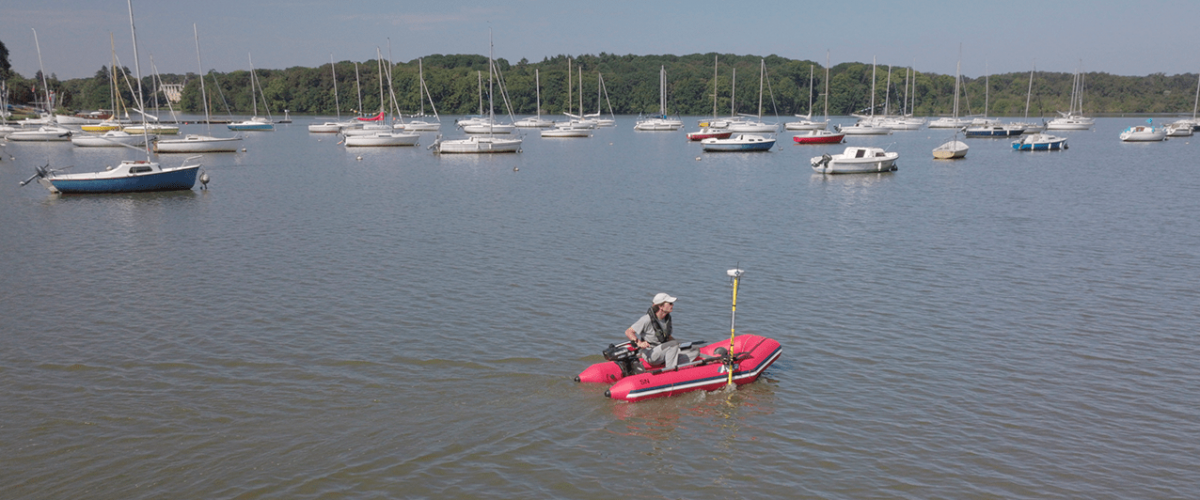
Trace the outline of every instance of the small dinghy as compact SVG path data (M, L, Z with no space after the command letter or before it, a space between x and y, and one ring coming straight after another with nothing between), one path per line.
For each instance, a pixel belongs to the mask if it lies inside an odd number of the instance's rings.
M778 341L756 335L734 335L734 315L731 319L731 338L729 343L710 344L699 349L698 358L669 370L661 366L650 366L638 354L636 347L630 341L609 346L604 352L606 361L590 366L574 379L579 382L613 384L604 394L613 399L636 401L670 396L699 390L710 391L731 385L743 385L756 381L763 372L781 356L782 349ZM736 311L737 286L743 271L739 268L727 271L733 282L733 315ZM681 349L691 348L704 342L688 342L680 345Z

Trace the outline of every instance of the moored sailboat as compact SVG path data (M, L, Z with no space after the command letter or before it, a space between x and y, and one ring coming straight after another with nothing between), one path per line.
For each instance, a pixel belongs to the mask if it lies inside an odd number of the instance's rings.
M240 137L221 138L202 134L189 134L181 139L159 139L154 142L154 150L159 153L190 153L213 152L236 152L237 144L241 141ZM201 76L200 81L200 96L205 112L205 126L211 130L211 119L203 75L203 68L201 60L197 25L193 25L198 67Z
M188 157L180 166L163 168L159 163L151 161L149 149L145 149L146 160L126 160L115 166L99 172L66 174L59 169L53 169L48 166L37 168L34 176L21 183L22 186L36 180L53 193L113 193L191 189L195 184L201 164L192 162L201 156ZM131 31L133 39L135 66L137 72L138 92L135 97L142 95L140 65L138 59L136 33L132 5L132 0L127 0L129 8ZM201 175L201 183L207 183L207 175ZM144 104L139 101L139 107L144 108ZM143 132L144 139L149 137Z

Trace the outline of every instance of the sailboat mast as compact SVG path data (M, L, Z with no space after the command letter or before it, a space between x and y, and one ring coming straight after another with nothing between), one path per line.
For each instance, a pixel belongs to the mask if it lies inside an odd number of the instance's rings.
M210 119L210 114L206 96L204 81L202 75L204 74L201 60L199 43L198 38L198 29L195 23L193 25L196 48L199 75L201 75L200 81L201 85L201 92L200 96L204 106L206 121L206 126L211 126Z
M887 116L890 114L890 78L893 66L889 65L886 81L885 88L885 106L884 115Z
M331 60L331 70L333 77L333 84L335 100L335 106L338 119L339 123L341 121L340 114L340 104L337 87L336 67L334 63L332 52L330 56Z
M665 70L665 65L660 67L660 116L665 119L667 115L665 107L665 98L666 94L665 87L666 83Z
M760 59L760 92L758 108L758 119L761 123L762 111L762 105L763 93L765 78L765 59Z
M43 84L43 92L45 96L46 109L47 113L53 114L52 104L50 98L49 92L40 50L40 44L37 36L36 29L32 28L35 39L35 46L37 50L39 62L39 71L41 75L41 79ZM136 45L135 47L135 66L136 64ZM139 81L139 95L140 93L140 79ZM132 13L131 15L131 24L132 22Z
M248 52L248 58L250 65L250 72L251 88L253 108L253 115L257 118L257 95L255 92L255 81L256 79L251 55Z
M990 82L990 74L988 71L986 60L985 62L985 108L984 119L988 118L989 114L989 104Z
M537 117L540 122L540 74L539 69L535 68L535 84L537 100Z
M714 91L713 118L716 119L717 113L717 106L718 84L718 56L714 55L714 77L713 81Z
M830 56L827 50L827 59L825 81L824 104L824 111L825 117L824 119L827 125L828 123L828 110L829 82L830 60Z
M579 104L578 112L582 121L584 112L582 105L582 76L581 67L577 67L578 76L577 81L579 88L578 96Z
M735 117L737 116L736 109L736 67L734 67L732 71L731 84L731 118Z
M571 65L571 60L572 59L568 58L568 91L567 110L566 114L569 116L571 114L573 102L573 95L572 97L573 86L572 81L573 73Z
M142 117L142 130L143 134L145 151L147 156L147 163L151 159L150 152L151 143L148 136L144 103L141 98L143 90L142 87L142 81L140 71L140 65L137 47L136 34L132 4L132 0L127 0L129 11L132 41L134 52L135 69L138 83L138 95L137 97ZM39 65L40 63L40 49L39 51Z
M494 49L491 32L489 29L489 91L488 95L489 107L489 135L491 135L492 129L494 122L493 77L493 57Z
M1028 113L1030 105L1032 88L1033 77L1036 70L1036 64L1031 71L1030 75L1028 88L1027 93L1027 100L1025 110L1025 120L1028 120Z
M874 115L875 103L876 87L876 60L873 55L872 85L871 96L871 111L870 115L873 119Z
M809 100L808 119L811 119L812 111L813 100L813 96L814 70L814 65L810 65L810 84L808 90L809 96Z
M384 100L383 77L382 58L380 49L377 46L377 68L379 75L378 79L379 81L380 109L379 107L380 112L384 112Z
M112 108L112 119L118 119L117 102L117 83L116 70L115 43L113 33L110 31L110 43L112 58L112 62L110 68L110 101Z
M356 86L357 108L357 113L360 117L362 114L362 98L360 80L359 66L357 62L355 62Z
M1196 95L1194 103L1193 118L1193 122L1196 120L1198 107L1200 109L1200 79L1198 79L1198 83ZM1193 123L1193 127L1197 124Z

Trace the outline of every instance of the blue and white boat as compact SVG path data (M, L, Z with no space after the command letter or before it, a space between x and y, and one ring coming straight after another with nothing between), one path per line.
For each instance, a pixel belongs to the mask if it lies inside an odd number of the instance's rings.
M1014 150L1023 151L1044 151L1063 150L1068 149L1066 138L1040 133L1025 136L1018 140L1011 143Z
M964 129L964 135L969 138L976 137L1002 137L1019 136L1023 134L1025 130L1024 127L1016 125L986 124L987 125L972 126Z
M268 120L257 116L255 116L245 120L228 124L227 126L230 130L239 131L274 131L274 124Z
M759 151L768 151L773 147L776 142L776 138L753 134L738 134L725 139L717 138L702 139L701 143L703 150L707 152L736 152Z
M202 165L191 162L201 157L197 156L187 157L179 167L162 168L159 163L150 161L150 152L146 149L146 160L125 160L115 167L109 167L100 172L65 174L59 169L51 169L48 164L37 168L33 176L19 184L23 186L36 180L53 193L118 193L177 190L190 190L194 185ZM134 19L131 2L129 2L131 31L133 35L134 59L138 85L136 96L142 94L140 67L137 63L137 39L133 24ZM207 174L200 174L200 179L203 184L207 184ZM144 144L148 136L144 130L142 138Z
M201 156L194 156L186 159L181 166L175 167L161 168L159 163L146 160L124 160L117 166L100 172L64 174L47 166L38 168L34 176L20 184L24 185L36 179L52 193L58 194L85 193L116 193L185 190L193 189L201 164L191 162Z

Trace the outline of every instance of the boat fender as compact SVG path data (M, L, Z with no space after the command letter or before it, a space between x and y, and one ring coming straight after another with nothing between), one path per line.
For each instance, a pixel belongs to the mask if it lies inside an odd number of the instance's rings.
M1062 146L1062 149L1069 149L1068 145L1065 142Z

